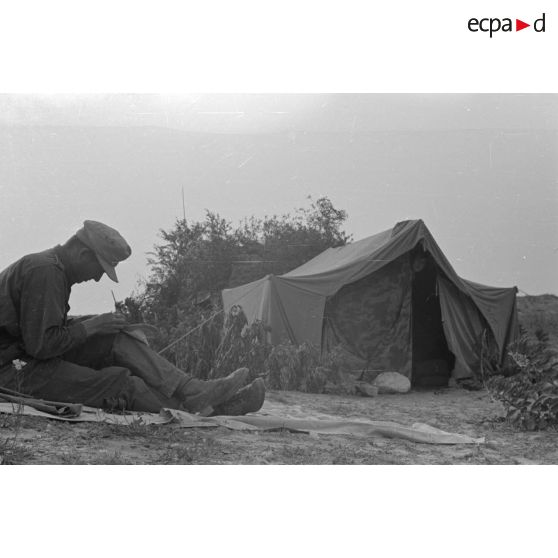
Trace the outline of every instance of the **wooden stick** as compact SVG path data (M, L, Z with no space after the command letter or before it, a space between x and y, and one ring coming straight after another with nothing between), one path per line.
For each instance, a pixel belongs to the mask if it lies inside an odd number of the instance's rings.
M113 291L111 288L111 292L115 307L116 312L118 309L118 307L117 302Z

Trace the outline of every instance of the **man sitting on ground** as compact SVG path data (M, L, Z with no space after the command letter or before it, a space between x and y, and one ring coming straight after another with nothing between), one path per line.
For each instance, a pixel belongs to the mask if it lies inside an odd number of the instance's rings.
M25 256L0 273L0 385L39 398L71 403L81 403L95 407L155 412L165 407L179 409L204 415L238 415L259 410L266 396L262 378L249 383L249 370L242 368L221 379L202 381L179 369L154 351L137 337L126 331L127 321L120 313L107 313L81 320L68 319L69 299L72 285L95 279L97 283L105 272L116 283L116 265L130 256L131 248L116 230L102 223L88 220L81 229L64 244L38 253ZM23 362L23 368L12 365L15 358Z

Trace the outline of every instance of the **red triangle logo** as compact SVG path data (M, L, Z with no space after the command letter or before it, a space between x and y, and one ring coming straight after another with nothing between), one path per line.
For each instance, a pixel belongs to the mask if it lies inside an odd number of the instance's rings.
M530 26L530 24L528 24L518 19L516 19L516 31L519 31L526 28Z

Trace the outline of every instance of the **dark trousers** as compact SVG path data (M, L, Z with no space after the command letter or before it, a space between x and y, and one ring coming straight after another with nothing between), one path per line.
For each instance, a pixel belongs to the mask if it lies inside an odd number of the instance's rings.
M178 387L187 385L195 393L203 383L177 368L155 352L146 344L124 333L114 335L94 336L61 357L47 360L37 360L29 356L20 357L26 364L19 373L13 365L4 366L0 372L0 385L23 392L38 398L71 403L82 403L89 406L102 408L124 406L129 410L155 412L164 407L181 408L181 402L173 395Z

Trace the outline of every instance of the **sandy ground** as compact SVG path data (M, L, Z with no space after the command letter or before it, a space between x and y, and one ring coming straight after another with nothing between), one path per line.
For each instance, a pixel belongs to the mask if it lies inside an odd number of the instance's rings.
M487 439L483 445L429 445L398 439L295 433L284 431L262 432L233 431L222 427L197 429L181 428L173 424L116 426L100 423L70 423L29 416L0 415L0 455L4 464L554 464L558 463L557 431L537 432L519 432L503 421L503 408L485 392L471 392L461 389L449 388L436 391L422 391L401 395L383 395L373 398L307 394L295 392L269 392L263 410L283 408L285 415L340 418L392 421L408 426L420 422L448 431Z

